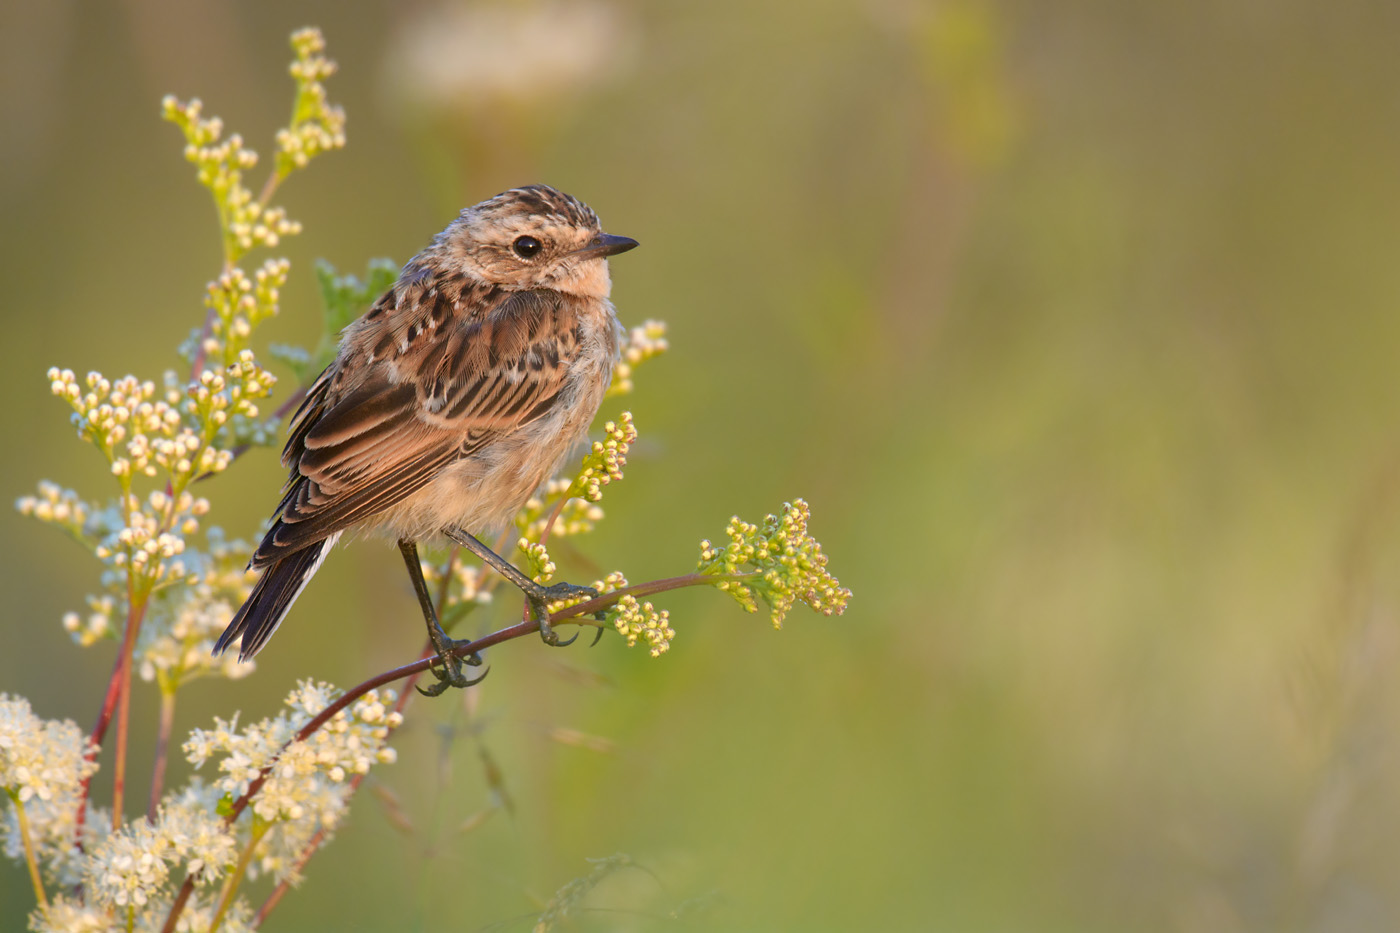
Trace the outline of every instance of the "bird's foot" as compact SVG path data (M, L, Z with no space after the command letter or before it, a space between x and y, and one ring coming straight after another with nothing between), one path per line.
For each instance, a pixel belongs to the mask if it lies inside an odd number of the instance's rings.
M545 644L556 647L566 647L578 639L578 633L566 641L561 641L559 636L550 624L547 603L583 595L593 599L599 595L597 590L593 587L562 582L546 587L541 586L537 592L526 594L538 623L541 637Z
M433 638L434 646L437 652L437 660L441 662L441 666L433 665L429 669L438 682L426 687L418 686L416 689L425 696L435 697L440 695L450 688L463 688L473 686L485 679L489 669L476 678L468 678L463 670L463 665L479 666L483 663L481 657L475 653L460 657L454 653L456 649L470 645L470 640L453 640L445 636L441 638Z

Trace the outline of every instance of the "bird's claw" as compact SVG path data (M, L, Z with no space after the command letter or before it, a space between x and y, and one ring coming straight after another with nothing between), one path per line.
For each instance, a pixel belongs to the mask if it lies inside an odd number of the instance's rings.
M547 587L541 587L538 592L528 596L539 627L541 638L544 643L553 647L565 647L572 644L579 637L577 633L566 641L562 641L550 624L547 602L561 600L583 595L593 598L600 594L594 587L561 582Z
M538 620L541 639L547 645L554 647L567 647L579 638L577 631L569 640L561 640L558 634L553 628L549 621L548 613L543 604L535 606L536 616Z
M428 668L438 682L427 687L417 686L416 689L425 696L437 697L450 688L464 688L474 686L483 681L489 672L489 668L476 678L468 678L462 670L463 665L479 666L483 663L479 654L473 653L461 658L452 652L457 648L470 642L446 640L438 648L437 660L441 662L441 667L433 665Z

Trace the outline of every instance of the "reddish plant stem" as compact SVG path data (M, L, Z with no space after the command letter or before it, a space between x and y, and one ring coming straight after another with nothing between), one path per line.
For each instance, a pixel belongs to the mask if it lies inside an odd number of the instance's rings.
M169 743L173 728L175 704L175 689L166 689L162 686L160 698L160 709L156 748L147 814L148 821L154 822L159 807L167 764Z
M113 818L113 830L120 826L120 806L124 774L126 735L126 712L129 708L130 678L130 664L137 633L144 617L145 603L137 606L134 601L134 586L128 569L128 614L124 634L97 720L90 737L90 745L87 757L90 762L96 760L115 712L118 724L117 749L117 761L114 767L115 785ZM75 824L76 847L81 849L92 775L83 780Z
M124 648L123 656L124 660L118 702L116 722L116 741L113 770L113 782L112 827L114 832L121 827L124 801L131 687L131 667L132 659L130 650Z

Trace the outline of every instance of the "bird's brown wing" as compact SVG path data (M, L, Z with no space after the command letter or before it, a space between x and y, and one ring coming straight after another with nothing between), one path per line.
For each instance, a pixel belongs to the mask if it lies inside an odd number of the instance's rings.
M360 363L370 371L341 397L332 399L335 375L328 370L313 386L291 426L284 461L293 472L274 523L252 559L252 567L264 566L375 516L421 489L446 466L545 414L556 402L579 344L577 315L571 302L554 292L512 293L479 319L434 331L425 330L401 345L395 358ZM356 366L356 358L348 355L339 369Z

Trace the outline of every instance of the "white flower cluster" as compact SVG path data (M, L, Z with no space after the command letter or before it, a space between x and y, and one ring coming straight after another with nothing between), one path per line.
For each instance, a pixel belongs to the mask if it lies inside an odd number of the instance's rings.
M193 516L205 514L209 508L206 500L196 500L187 493L182 494L177 507L164 492L152 492L144 504L133 496L128 498L128 523L95 548L97 556L122 569L130 566L137 575L150 578L157 582L183 582L188 575L184 560L168 560L184 553L185 541L182 535L198 530L198 520ZM180 526L178 530L165 530L173 509Z
M3 826L5 855L18 859L25 858L25 843L19 817L21 807L37 857L62 884L77 881L77 813L82 783L98 769L87 753L90 747L86 735L71 721L44 720L34 714L27 699L0 694L0 786L15 805L6 812ZM90 810L87 815L88 841L101 832L106 816Z
M128 926L123 917L106 908L61 895L51 902L47 913L37 909L31 914L29 929L34 933L161 933L170 903L161 900L149 901L147 909L136 914L132 925ZM217 898L205 899L196 894L187 901L174 928L177 933L201 933L210 929L216 912ZM236 898L227 909L218 927L219 933L253 933L252 912L245 901Z
M85 760L88 747L86 736L72 721L43 720L34 714L28 700L0 693L0 786L16 796L20 802L26 803L35 798L44 801L53 801L75 790L83 779L95 772L95 765Z
M227 822L217 814L219 793L196 780L183 792L165 799L153 824L141 817L104 838L85 859L83 885L89 899L108 908L144 907L153 901L170 898L170 883L186 873L198 873L199 882L206 885L218 880L236 863L241 842Z
M258 821L272 826L257 847L260 868L282 878L294 873L301 850L316 831L332 832L342 817L349 792L348 777L366 773L374 763L393 763L396 752L385 744L390 731L402 723L402 714L388 710L396 698L394 691L370 691L304 739L297 739L298 732L333 701L337 693L330 685L305 681L286 700L287 711L239 730L236 721L216 719L213 730L193 730L183 748L189 761L198 768L218 754L220 776L212 784L220 793L240 798L266 770L266 778L248 807Z
M148 617L142 628L136 651L137 669L142 679L148 682L159 680L167 691L205 674L217 673L232 680L246 676L254 670L253 662L239 663L236 651L215 657L213 646L232 618L236 605L222 599L213 598L209 587L201 586L191 587L172 614L166 617Z
M83 647L87 647L102 639L116 637L116 630L112 623L113 616L117 610L115 600L111 595L98 596L88 596L87 600L90 612L85 619L78 612L68 612L63 616L62 625L76 643Z

